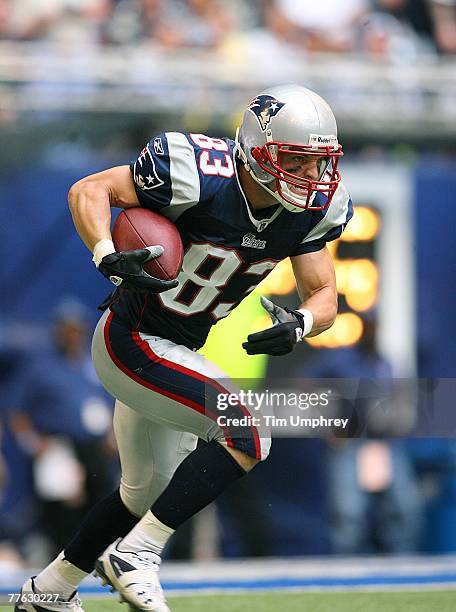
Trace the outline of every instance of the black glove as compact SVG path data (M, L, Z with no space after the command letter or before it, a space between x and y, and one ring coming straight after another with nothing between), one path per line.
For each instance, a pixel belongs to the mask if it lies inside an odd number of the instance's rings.
M153 293L159 293L176 287L178 284L178 280L162 280L151 276L143 269L143 265L150 260L160 256L163 252L163 247L158 245L141 249L118 252L107 255L102 259L98 267L99 271L115 285L129 290Z
M280 307L261 295L261 304L269 314L273 323L273 327L249 335L246 342L243 343L243 347L249 355L260 354L267 354L275 356L283 355L291 352L298 341L302 340L304 328L304 315L300 312Z

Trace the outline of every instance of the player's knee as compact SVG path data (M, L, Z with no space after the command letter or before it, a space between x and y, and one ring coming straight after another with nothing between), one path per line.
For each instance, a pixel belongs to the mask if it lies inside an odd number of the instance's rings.
M119 488L121 500L131 514L140 518L146 513L150 506L149 485L142 487L132 487L122 481Z

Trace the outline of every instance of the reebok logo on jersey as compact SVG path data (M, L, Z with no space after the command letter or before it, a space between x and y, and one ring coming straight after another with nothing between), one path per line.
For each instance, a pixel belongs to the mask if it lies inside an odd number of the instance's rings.
M266 241L264 240L257 239L253 234L250 233L243 236L242 242L241 246L244 246L257 249L265 249L266 245Z
M162 140L160 137L156 137L153 142L154 152L158 155L164 155L164 150Z
M248 110L252 111L256 116L262 130L265 132L270 123L272 118L282 109L285 104L281 102L269 95L260 95L253 100L248 107Z

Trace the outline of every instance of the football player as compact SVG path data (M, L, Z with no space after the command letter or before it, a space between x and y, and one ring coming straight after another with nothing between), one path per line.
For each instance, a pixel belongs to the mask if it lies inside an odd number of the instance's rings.
M172 533L184 522L216 498L231 483L241 478L269 453L270 436L253 425L240 432L217 424L214 401L218 392L227 390L219 381L225 375L195 351L203 345L212 325L231 311L282 259L290 256L301 301L295 310L286 310L264 298L261 303L272 319L273 327L250 335L243 345L248 354L284 355L306 336L315 336L331 326L336 316L337 300L334 266L325 244L339 237L352 214L352 205L337 168L343 150L338 141L335 117L327 103L313 91L290 84L262 91L248 106L235 141L173 131L153 137L132 165L115 167L83 179L70 188L69 202L76 229L90 251L99 271L118 286L98 324L93 338L93 359L100 381L116 399L114 422L122 469L120 488L91 510L72 541L52 563L23 586L24 601L29 593L60 593L58 602L18 603L16 611L66 610L83 611L76 590L81 580L93 570L136 610L163 612L169 611L158 578L162 550ZM142 268L144 262L163 253L160 245L137 251L116 252L110 234L110 207L130 208L141 206L171 218L180 232L185 250L182 270L175 282L151 278ZM247 415L250 408L239 404L230 408L233 415Z

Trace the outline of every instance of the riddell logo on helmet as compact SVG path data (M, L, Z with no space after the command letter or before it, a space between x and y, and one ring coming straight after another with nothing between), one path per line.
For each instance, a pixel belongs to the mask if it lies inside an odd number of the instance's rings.
M338 146L337 136L333 135L326 135L310 134L309 139L309 144L316 146L327 145L333 147Z

